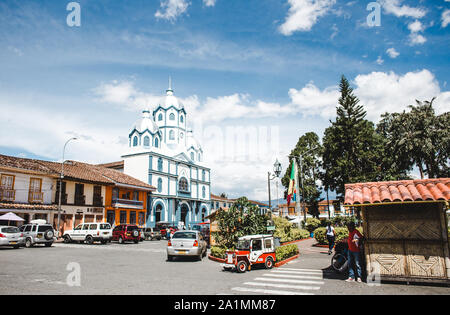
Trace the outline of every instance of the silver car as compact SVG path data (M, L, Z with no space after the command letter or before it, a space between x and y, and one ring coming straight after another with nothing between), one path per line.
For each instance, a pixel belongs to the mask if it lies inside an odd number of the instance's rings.
M179 256L177 257L184 256L197 257L200 262L207 252L207 244L200 232L196 231L188 230L184 230L175 232L171 239L168 242L167 253L167 257L168 261L172 261L174 257Z
M47 247L51 247L53 243L56 239L54 230L52 226L48 224L38 223L33 223L29 224L26 224L21 227L20 230L23 233L25 242L25 247L29 248L37 244L43 244Z
M11 246L17 249L18 248L23 245L24 245L24 240L23 235L17 227L9 226L0 226L0 246Z

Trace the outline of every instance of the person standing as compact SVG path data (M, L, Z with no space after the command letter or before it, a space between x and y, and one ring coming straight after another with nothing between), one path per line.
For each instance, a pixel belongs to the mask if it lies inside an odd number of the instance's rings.
M335 244L335 231L331 224L332 223L328 223L327 228L327 234L326 234L329 246L329 250L328 255L331 255L333 249Z
M363 236L356 228L354 222L350 222L347 226L349 232L348 241L348 258L349 276L346 282L353 282L357 279L357 282L362 282L362 272L360 258L360 243ZM356 267L356 273L357 271L356 278L353 268Z

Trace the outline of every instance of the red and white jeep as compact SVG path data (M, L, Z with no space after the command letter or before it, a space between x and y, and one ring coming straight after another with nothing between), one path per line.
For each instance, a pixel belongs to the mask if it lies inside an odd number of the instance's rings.
M226 261L221 265L225 270L230 269L236 269L237 272L242 273L248 270L251 271L251 266L256 264L263 265L268 269L272 268L276 260L276 258L273 235L253 235L249 236L245 236L238 239L238 243L235 251L226 251Z

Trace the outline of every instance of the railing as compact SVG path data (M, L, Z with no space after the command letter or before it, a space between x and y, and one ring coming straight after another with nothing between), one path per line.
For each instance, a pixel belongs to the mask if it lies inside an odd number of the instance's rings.
M85 197L84 195L75 195L74 202L75 205L80 206L84 206L86 204Z
M116 198L112 200L112 206L115 207L125 207L129 206L133 208L136 208L143 209L143 201L134 200L122 199Z
M0 188L0 200L3 201L14 201L15 199L15 190L11 189L6 189Z
M93 198L93 206L102 207L103 205L103 197L99 195L94 195Z
M29 199L28 197L29 203L43 203L44 200L43 196L43 192L35 191L29 191Z

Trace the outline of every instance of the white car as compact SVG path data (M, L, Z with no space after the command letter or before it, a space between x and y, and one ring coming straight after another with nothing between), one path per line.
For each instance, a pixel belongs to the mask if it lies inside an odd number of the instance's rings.
M10 246L17 249L18 248L24 244L24 240L23 235L19 230L17 227L9 226L0 226L0 246Z
M112 240L112 229L110 223L84 223L79 225L73 230L66 231L63 236L65 243L70 243L76 241L81 242L85 242L88 244L92 244L96 241L100 241L103 245Z

